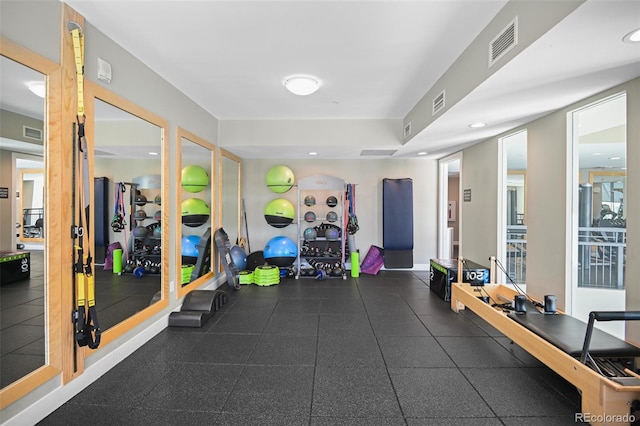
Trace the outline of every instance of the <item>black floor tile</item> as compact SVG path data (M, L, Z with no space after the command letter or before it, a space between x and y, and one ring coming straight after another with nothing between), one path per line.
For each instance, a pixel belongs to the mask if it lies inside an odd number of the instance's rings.
M155 409L189 411L220 412L241 374L243 366L235 365L176 363L166 368L164 376L159 380L151 391L139 399L137 406L148 409Z
M460 370L495 413L500 417L554 417L563 416L567 418L572 417L577 407L575 407L559 394L551 386L544 386L529 376L523 368L506 368L502 369L484 368L465 368Z
M412 314L400 314L392 316L384 313L370 313L369 316L372 327L376 336L429 336L430 334L424 325L416 315Z
M436 339L430 336L419 336L415 337L401 336L383 336L377 338L386 364L390 368L396 368L400 367L411 368L449 368L456 367L450 356L445 352Z
M288 416L309 415L311 404L314 376L314 366L256 366L248 365L244 369L240 377L223 408L224 413L247 414L261 414L270 413Z
M491 337L466 336L464 337L435 337L442 347L449 355L457 367L496 368L504 367L506 368L521 367L522 363Z
M316 314L294 313L289 313L287 314L275 314L271 315L263 331L264 334L291 335L316 336L318 332L319 316Z
M297 365L314 366L316 362L317 342L316 336L274 335L263 335L257 344L246 364L267 365Z
M384 362L377 342L375 338L371 336L356 337L352 336L321 336L318 338L317 361L317 365L322 366L384 367Z
M387 417L396 418L402 415L392 385L384 367L349 367L317 366L316 371L313 396L312 416L358 417Z
M428 287L429 272L382 271L376 276L363 274L358 278L317 280L283 278L280 284L267 287L243 286L238 292L222 286L230 300L201 328L168 327L45 419L41 424L86 424L86 419L77 413L92 412L92 424L215 425L368 426L433 425L442 426L555 425L574 424L574 413L580 410L580 397L575 388L469 310L457 314ZM109 276L102 297L101 313L107 323L117 321L138 303L137 309L145 308L151 287L132 276ZM40 336L13 351L35 352ZM42 312L25 320L34 322L33 331L42 319ZM25 302L24 296L12 295L13 301ZM35 291L25 301L38 300ZM7 369L2 358L3 381Z
M455 368L390 368L389 372L404 415L408 417L450 418L467 417L491 417L495 416L493 411L460 371ZM439 424L437 420L432 424Z

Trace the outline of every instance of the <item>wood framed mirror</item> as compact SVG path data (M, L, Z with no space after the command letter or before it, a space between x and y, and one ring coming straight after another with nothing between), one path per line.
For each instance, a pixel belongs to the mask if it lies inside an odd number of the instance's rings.
M242 162L241 158L226 150L220 148L219 163L219 176L218 191L220 199L218 205L218 215L220 225L229 236L229 240L232 246L237 245L242 246L244 240L241 227L241 212L242 206L241 179ZM223 270L221 264L218 270Z
M62 238L60 224L61 205L59 171L54 165L61 164L61 136L59 119L61 107L61 74L59 65L2 37L0 41L0 129L0 172L3 182L7 182L0 191L0 198L8 198L0 206L1 227L12 232L0 233L0 248L4 259L10 259L13 253L24 257L2 263L3 268L12 263L20 267L15 281L8 283L4 271L1 291L3 320L0 332L0 345L3 349L0 359L1 374L0 410L62 372L61 332L55 307L60 306L61 270L61 254L56 243ZM21 202L29 185L33 188L36 184L21 183L33 178L37 167L38 207L42 213L41 217L34 218L33 225L40 225L39 235L30 234L24 240L23 227L32 217L23 218ZM38 95L30 91L29 86L38 88Z
M213 200L216 200L215 157L215 146L194 134L178 126L176 145L178 153L178 158L176 182L181 183L176 192L176 217L180 218L181 223L177 227L177 236L176 263L179 267L177 282L177 297L179 298L213 278L214 274L215 251L213 247L213 234L216 228L216 219Z
M92 204L93 225L91 235L95 256L94 277L99 321L103 331L101 347L144 321L168 305L169 272L164 269L168 262L168 232L168 210L162 208L162 200L168 197L168 147L164 136L169 124L165 120L94 83L85 81L87 120L86 127L90 156L90 175L95 179L91 197L94 201L99 190L105 194L102 203L96 202ZM121 227L114 223L119 211L122 215ZM104 227L102 234L98 226L101 222ZM107 181L99 184L99 178Z

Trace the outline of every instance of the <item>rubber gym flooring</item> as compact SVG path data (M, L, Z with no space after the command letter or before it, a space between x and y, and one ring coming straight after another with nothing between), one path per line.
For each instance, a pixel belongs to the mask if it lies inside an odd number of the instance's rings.
M223 286L231 298L202 328L167 328L42 421L42 425L104 424L205 425L539 425L574 425L574 414L580 410L580 397L574 387L516 346L472 312L456 314L428 288L428 272L382 271L377 276L363 275L355 279L332 278L324 281L286 279L272 287L245 286L235 292Z

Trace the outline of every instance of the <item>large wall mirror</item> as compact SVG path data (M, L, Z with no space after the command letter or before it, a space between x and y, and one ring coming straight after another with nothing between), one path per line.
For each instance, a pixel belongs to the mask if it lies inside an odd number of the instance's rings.
M180 161L177 179L180 184L177 194L178 200L177 204L180 208L181 226L178 227L180 234L175 240L180 241L177 251L177 265L180 265L177 296L181 297L210 279L214 276L213 236L216 226L214 205L215 195L215 176L214 172L215 158L215 147L203 139L181 128L177 128L177 145Z
M56 172L47 166L51 156L57 158L56 142L49 138L50 117L59 112L59 89L56 85L60 73L58 65L3 38L0 42L0 148L0 253L2 272L0 291L2 321L0 325L0 410L61 371L60 330L48 319L52 315L50 307L59 304L60 278L50 266L60 261L59 253L48 247L60 237L57 229L47 226L47 219L59 215L59 202L48 181Z
M219 191L221 199L219 206L220 221L221 225L228 235L232 245L241 243L243 236L241 228L241 159L228 151L221 149L220 154L220 174Z
M167 148L163 138L167 125L164 120L97 85L85 82L88 98L94 101L87 104L88 118L86 133L89 139L89 151L93 153L93 210L94 223L92 235L95 261L94 276L99 324L103 330L102 345L121 334L167 305L168 281L168 237L164 231L168 229L168 213L162 202L168 191Z

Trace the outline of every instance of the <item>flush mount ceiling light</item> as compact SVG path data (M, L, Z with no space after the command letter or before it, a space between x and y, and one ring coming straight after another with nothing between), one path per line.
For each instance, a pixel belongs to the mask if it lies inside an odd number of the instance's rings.
M284 85L290 92L300 96L304 96L309 95L317 91L320 85L319 81L316 78L307 76L295 76L287 78L284 82Z
M623 37L623 41L626 42L631 43L635 43L640 42L640 28L629 33Z
M469 125L470 128L481 128L486 126L486 123L481 122L477 122Z
M27 86L30 91L36 95L41 98L45 98L46 92L45 83L42 81L33 81L35 82L31 82L27 83Z

